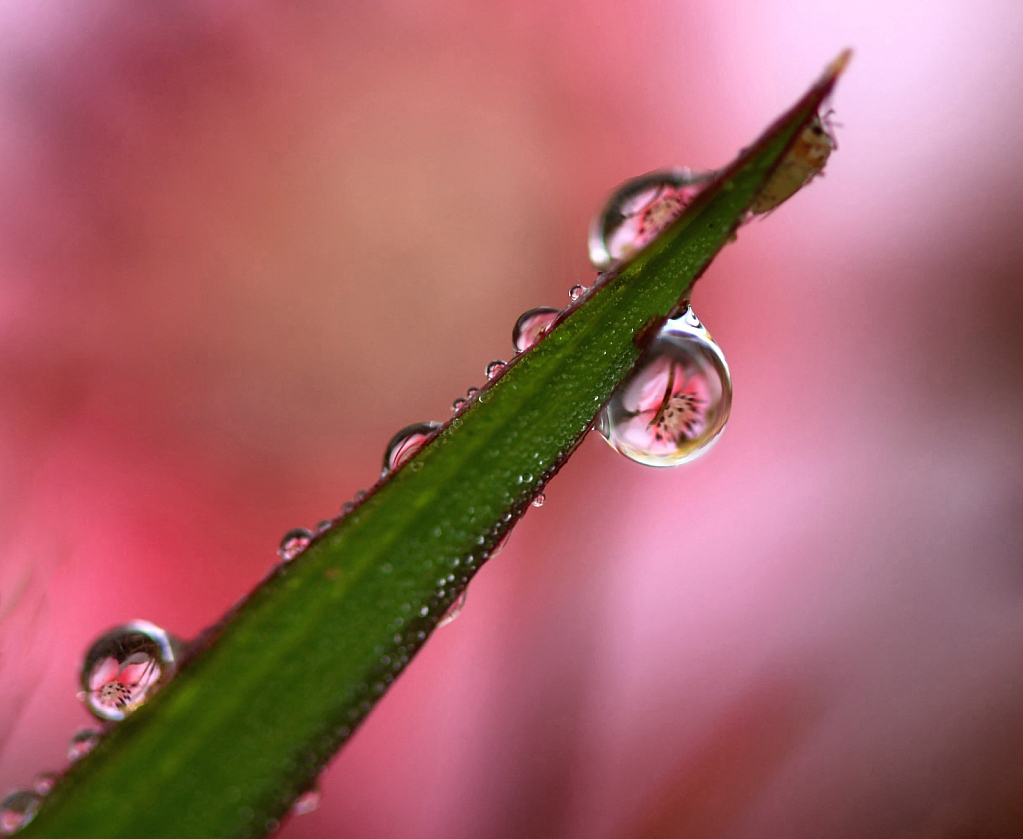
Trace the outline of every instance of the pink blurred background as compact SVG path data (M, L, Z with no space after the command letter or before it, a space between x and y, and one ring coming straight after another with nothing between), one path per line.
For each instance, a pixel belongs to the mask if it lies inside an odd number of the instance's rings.
M376 475L387 438L410 421L447 418L451 400L482 380L486 362L511 355L510 326L526 307L566 303L569 286L593 278L585 256L585 226L607 191L624 178L667 164L719 167L797 97L842 46L857 55L835 98L840 146L824 177L765 221L748 225L698 286L693 303L728 355L736 386L731 424L710 456L677 471L641 468L590 439L471 587L464 615L436 635L324 776L322 808L285 825L287 839L322 837L995 837L1023 835L1023 363L1020 214L1023 209L1023 9L1018 2L611 2L199 3L153 6L114 0L9 0L0 6L0 779L4 790L64 764L67 736L90 720L75 698L77 660L95 634L125 619L147 618L187 638L211 622L271 567L282 532L329 516Z

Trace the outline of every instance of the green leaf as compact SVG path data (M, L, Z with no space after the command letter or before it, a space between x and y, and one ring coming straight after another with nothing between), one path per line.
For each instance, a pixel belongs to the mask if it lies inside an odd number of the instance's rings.
M319 772L427 638L441 616L586 434L596 414L634 364L653 328L677 308L717 252L729 241L757 193L800 130L814 115L849 58L844 53L793 108L725 170L660 238L616 273L605 274L534 348L519 357L407 464L381 482L353 511L292 562L283 564L195 645L195 652L165 689L107 735L94 752L70 768L24 833L25 837L216 839L259 836L274 828L296 796L313 784Z

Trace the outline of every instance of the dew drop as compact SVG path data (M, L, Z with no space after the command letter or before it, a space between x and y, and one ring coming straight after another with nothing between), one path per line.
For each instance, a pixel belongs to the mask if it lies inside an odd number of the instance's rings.
M357 492L354 497L354 502L357 503L361 502L367 495L367 491L363 489Z
M0 835L10 835L16 833L28 824L37 813L41 799L37 793L27 790L17 790L7 795L0 803Z
M412 458L427 441L433 433L441 427L439 423L431 422L422 422L410 425L397 432L388 444L385 451L382 474L384 476L398 468Z
M45 796L51 792L57 781L57 774L52 772L42 772L37 775L33 782L33 788L36 793L41 796Z
M168 680L176 668L178 651L183 644L162 629L146 621L133 621L108 631L98 638L87 651L80 674L80 682L87 707L96 716L105 720L121 720L145 701L159 686Z
M467 594L467 590L463 589L454 602L448 608L440 619L437 624L437 628L445 626L453 622L461 613L465 605Z
M328 520L321 520L317 525L317 533L320 534L328 530L332 525L334 521Z
M723 353L689 309L684 315L666 323L632 371L615 392L599 418L596 428L613 448L636 462L657 467L675 466L691 461L709 450L723 430L729 416L732 392L730 375Z
M499 360L495 360L488 364L485 372L488 379L492 379L499 375L506 368L507 364L506 362Z
M467 397L470 399L474 397L479 393L479 389L475 387L469 387L467 390Z
M77 730L70 739L67 755L70 761L75 761L81 758L93 750L98 743L101 735L98 729L88 727Z
M467 400L460 397L455 399L452 405L452 411L456 413L462 409L467 405Z
M293 804L291 810L292 814L298 816L308 814L313 812L319 807L321 799L321 794L318 789L313 788L300 795Z
M550 328L562 312L558 309L550 307L538 307L524 312L515 323L512 335L512 342L516 353L524 352L533 346Z
M569 295L571 301L577 301L583 294L586 290L585 285L577 284L570 288Z
M693 172L685 166L654 171L625 181L615 190L591 223L588 240L590 262L599 270L605 270L630 257L654 240L670 223L676 219L710 179L714 173Z
M284 561L288 561L292 560L301 554L309 545L313 538L313 533L304 528L295 528L285 533L281 540L278 550L279 555Z
M541 492L533 498L532 502L532 506L538 508L542 507L545 502L545 494Z

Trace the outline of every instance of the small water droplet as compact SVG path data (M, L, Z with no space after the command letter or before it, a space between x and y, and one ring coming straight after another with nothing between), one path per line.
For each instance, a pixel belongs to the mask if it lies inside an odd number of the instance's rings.
M347 514L354 508L354 504L352 501L348 501L343 504L342 510L342 516Z
M561 313L558 309L550 307L538 307L524 312L515 323L512 335L512 342L516 353L524 352L533 346L550 328Z
M17 790L7 795L0 803L0 835L10 835L16 833L28 824L37 813L41 799L39 795L29 790Z
M460 397L455 399L452 405L452 411L457 412L464 408L468 404L466 399Z
M532 506L538 508L542 507L545 502L545 494L541 492L533 498L532 502Z
M659 467L674 466L691 461L706 452L722 433L729 416L732 392L730 375L723 353L704 327L692 325L694 316L687 314L666 323L632 371L615 392L599 418L596 427L612 447L636 462Z
M304 528L295 528L285 533L281 540L278 550L278 554L284 561L288 561L292 560L303 552L309 545L313 538L313 534L308 530Z
M323 533L331 527L333 523L331 520L321 520L317 525L317 533Z
M160 628L146 621L133 621L106 632L95 641L86 653L80 675L80 681L86 705L95 716L105 720L120 720L143 703L153 692L171 676L176 668L177 653L182 643Z
M475 387L469 387L467 390L467 397L470 399L474 397L479 393L479 389Z
M354 502L357 503L361 502L367 495L367 490L361 489L355 494L354 498Z
M98 729L88 727L77 730L70 739L67 755L70 761L76 761L93 750L99 741L101 735Z
M389 442L385 451L382 474L385 476L390 472L395 470L408 461L418 452L431 436L435 432L441 427L439 423L433 422L422 422L410 425L397 432Z
M437 628L445 626L453 622L461 613L465 605L467 594L467 589L463 589L458 596L447 609L437 624Z
M45 796L52 790L56 783L58 777L56 773L50 772L42 772L37 775L33 782L33 788L36 793L41 796Z
M494 360L487 365L485 373L488 379L492 379L499 375L506 368L507 363L501 360Z
M318 789L313 788L300 795L293 804L291 810L292 814L298 816L308 814L313 812L319 807L321 799L321 794Z
M583 294L587 290L585 285L577 284L570 288L569 295L571 301L577 301Z
M599 270L605 270L617 263L629 258L647 245L675 220L712 177L713 173L693 172L686 167L657 170L623 182L612 194L601 211L594 218L591 224L588 239L590 262Z

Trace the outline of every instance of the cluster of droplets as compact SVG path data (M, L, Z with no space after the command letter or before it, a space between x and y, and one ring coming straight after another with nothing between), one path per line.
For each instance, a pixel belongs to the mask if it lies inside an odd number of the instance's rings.
M143 704L174 675L184 643L160 628L146 621L133 621L109 630L96 639L86 652L80 672L80 690L78 697L92 714L108 725L116 724ZM0 835L8 835L18 832L34 818L44 798L53 788L58 779L58 774L47 772L37 776L30 789L14 790L0 802ZM103 733L99 727L89 726L76 730L68 742L67 757L70 762L75 762L91 752L99 743Z

